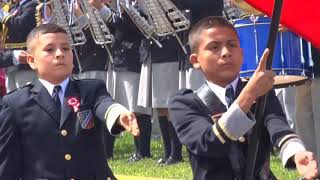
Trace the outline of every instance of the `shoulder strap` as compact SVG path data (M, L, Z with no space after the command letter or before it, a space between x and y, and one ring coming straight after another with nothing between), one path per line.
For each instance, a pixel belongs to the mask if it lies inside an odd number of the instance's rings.
M217 114L223 112L224 112L227 110L225 106L212 90L209 87L207 83L205 83L195 92L199 98L200 98L203 103L208 109L211 115L213 114Z

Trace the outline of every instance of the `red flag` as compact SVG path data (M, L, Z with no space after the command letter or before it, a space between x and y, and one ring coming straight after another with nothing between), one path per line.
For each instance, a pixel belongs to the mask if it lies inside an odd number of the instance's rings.
M316 47L320 48L320 0L307 0L303 1L299 0L283 0L283 5L282 9L280 22L285 26L313 44ZM248 3L257 9L271 17L274 3L274 0L244 0Z

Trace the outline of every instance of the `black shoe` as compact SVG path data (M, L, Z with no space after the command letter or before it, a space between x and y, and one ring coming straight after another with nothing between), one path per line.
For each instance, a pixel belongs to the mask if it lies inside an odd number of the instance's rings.
M139 154L133 154L132 156L128 158L128 162L131 163L139 161L145 158L151 158L151 156L142 156Z
M158 165L162 165L166 163L164 162L166 162L168 158L163 157L161 158L157 161Z
M176 158L170 157L164 162L165 163L161 165L167 166L165 165L170 165L178 163L183 161L183 159L181 158Z
M139 161L142 159L142 156L138 154L134 154L128 158L128 162L131 163Z

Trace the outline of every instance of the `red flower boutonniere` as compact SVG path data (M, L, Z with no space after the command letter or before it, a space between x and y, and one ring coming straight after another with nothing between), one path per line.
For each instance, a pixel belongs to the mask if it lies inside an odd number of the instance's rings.
M78 112L79 110L80 103L80 99L77 97L71 96L73 97L68 97L67 100L67 104L72 107L74 112Z

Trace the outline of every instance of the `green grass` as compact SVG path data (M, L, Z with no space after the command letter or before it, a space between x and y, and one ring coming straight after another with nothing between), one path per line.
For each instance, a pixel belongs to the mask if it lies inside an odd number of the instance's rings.
M299 179L299 175L298 175L297 171L293 170L290 170L283 168L281 161L278 157L272 156L271 159L271 168L274 173L279 180L297 180Z
M184 162L175 165L163 167L159 167L156 162L163 154L163 149L162 145L161 140L152 140L151 144L151 148L152 158L143 160L139 162L131 163L127 162L129 156L131 156L134 151L134 146L133 139L129 134L124 134L123 136L116 139L114 151L114 158L108 162L115 174L138 176L151 177L173 179L192 179L192 174L190 166L185 148L183 150L183 154ZM294 171L289 171L283 168L280 160L276 157L272 157L271 169L279 180L298 180L298 174Z

